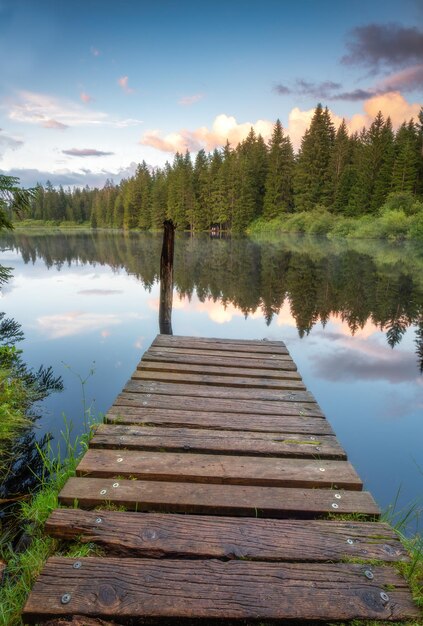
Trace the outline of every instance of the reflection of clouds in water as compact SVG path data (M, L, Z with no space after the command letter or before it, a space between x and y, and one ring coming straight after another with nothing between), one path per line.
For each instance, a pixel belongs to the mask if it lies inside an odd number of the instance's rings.
M358 380L385 380L391 383L402 383L417 380L415 359L412 354L398 350L394 351L390 348L366 342L355 341L354 345L343 347L326 355L319 353L315 358L313 369L315 375L326 380L335 381L344 380L354 382Z
M406 418L415 412L421 416L423 409L423 402L421 389L412 394L405 396L397 394L394 392L389 392L386 394L382 417L389 419L395 419Z
M76 293L79 295L90 295L98 296L96 295L104 296L120 294L122 294L125 292L123 290L105 289L84 289L86 290L81 290Z
M113 325L121 324L122 320L116 314L87 313L77 311L59 314L42 316L37 319L37 323L40 330L46 335L48 339L55 339L82 334L90 331L99 330L108 331L104 328Z

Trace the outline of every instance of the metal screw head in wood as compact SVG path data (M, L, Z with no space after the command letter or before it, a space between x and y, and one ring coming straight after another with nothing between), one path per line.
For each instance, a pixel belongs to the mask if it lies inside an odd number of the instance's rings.
M324 472L325 472L325 468L319 468L319 471Z
M354 544L354 540L350 538L348 540L347 538L347 542L349 545L353 545Z
M122 459L124 458L120 457L118 459L117 457L117 462L120 463L124 460Z
M100 492L100 495L104 495L108 492L107 491L106 489L102 489Z
M389 597L387 593L383 592L381 592L380 595L381 598L384 603L387 603L389 601Z
M339 505L336 503L332 503L332 508L337 509L339 508Z
M370 570L366 570L365 569L364 574L369 580L373 580L374 576L373 572Z
M335 497L337 499L341 499L342 496L339 494L335 494L334 498Z
M75 561L77 562L73 563L73 568L76 569L80 569L82 565L81 561Z
M98 517L97 517L95 521L96 523L97 524L98 524L102 523L102 518Z
M115 488L119 487L119 483L118 482L114 482L116 483L113 483L113 488Z
M61 598L61 603L64 604L68 604L70 602L71 598L71 594L65 593L67 594L63 594Z

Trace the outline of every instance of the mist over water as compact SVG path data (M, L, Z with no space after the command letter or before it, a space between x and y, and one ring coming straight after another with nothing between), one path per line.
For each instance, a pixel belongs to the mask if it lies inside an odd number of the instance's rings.
M412 246L381 244L377 242L332 243L325 240L294 237L262 241L244 238L214 239L181 235L176 238L174 275L175 283L172 324L174 334L253 339L276 339L285 341L310 391L314 394L363 481L383 509L395 500L399 489L398 508L407 506L423 492L423 381L421 373L423 352L423 253ZM49 432L57 441L63 428L63 413L72 424L75 436L83 427L83 414L80 376L84 378L93 369L86 384L87 399L93 413L106 412L158 332L160 235L110 232L31 234L19 232L0 238L0 264L13 268L13 277L3 289L0 309L22 325L24 357L29 366L52 365L56 375L62 375L66 390L43 401L34 434L38 441Z

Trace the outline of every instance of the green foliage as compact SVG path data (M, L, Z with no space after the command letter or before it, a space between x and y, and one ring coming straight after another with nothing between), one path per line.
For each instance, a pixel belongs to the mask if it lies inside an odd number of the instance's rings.
M73 476L82 454L86 451L89 438L89 432L72 443L71 430L65 421L65 428L62 434L65 444L65 459L61 458L59 445L55 453L49 445L47 452L40 451L43 461L44 470L41 476L37 492L28 500L19 503L18 520L29 542L29 547L23 552L14 552L10 538L4 535L0 542L0 556L7 564L5 579L0 589L0 626L18 626L22 625L21 612L36 578L40 573L48 557L54 554L79 554L86 556L93 552L89 546L73 545L70 549L44 534L44 525L53 510L58 507L58 494L69 478Z
M5 314L0 312L0 475L4 476L9 464L12 460L10 456L10 446L12 441L25 432L32 423L30 412L31 404L45 397L53 391L60 391L63 387L61 378L54 376L51 368L41 367L35 372L28 368L22 359L22 351L17 349L15 344L23 339L21 328L14 320L5 318Z
M336 131L328 109L319 104L316 108L310 126L303 136L299 153L295 158L290 140L277 119L268 145L252 128L247 137L235 147L228 145L209 154L200 148L193 163L190 153L175 154L172 164L153 169L144 162L138 166L133 176L116 185L108 180L102 189L55 189L48 181L45 187L37 185L30 212L33 219L77 224L89 222L93 228L160 229L165 218L173 219L179 230L206 231L217 225L224 230L243 232L260 217L270 220L294 212L313 212L323 205L330 214L336 214L337 220L314 216L310 221L303 216L297 220L283 220L283 224L291 231L325 233L335 232L335 236L362 234L367 237L381 236L396 237L395 224L398 228L398 237L409 236L420 230L409 225L404 236L403 224L399 218L382 221L376 228L363 221L355 230L350 222L341 222L342 218L374 216L385 210L403 210L408 217L423 210L423 108L418 123L407 121L394 133L390 119L378 113L369 128L349 136L345 120Z

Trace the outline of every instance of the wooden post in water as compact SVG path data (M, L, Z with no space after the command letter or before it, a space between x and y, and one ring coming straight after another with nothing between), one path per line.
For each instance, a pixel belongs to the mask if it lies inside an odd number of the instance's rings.
M160 265L160 297L159 320L159 324L160 334L173 335L171 322L172 310L173 288L173 269L174 247L174 235L175 227L172 220L164 220L164 226L163 241Z

